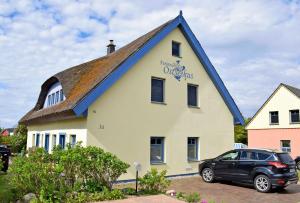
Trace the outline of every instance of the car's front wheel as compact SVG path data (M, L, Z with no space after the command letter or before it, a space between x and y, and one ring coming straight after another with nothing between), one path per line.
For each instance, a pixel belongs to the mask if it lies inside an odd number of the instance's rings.
M254 186L257 191L260 192L266 193L270 191L272 188L270 179L265 175L260 175L256 176L256 177L254 181Z
M206 168L202 170L202 178L205 182L210 183L212 183L214 180L214 173L212 169L210 168Z

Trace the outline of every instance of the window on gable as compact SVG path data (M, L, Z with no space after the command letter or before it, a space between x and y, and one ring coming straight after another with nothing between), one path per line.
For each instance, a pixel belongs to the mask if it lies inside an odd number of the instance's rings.
M163 103L164 101L164 79L152 78L151 83L151 101L154 102L158 102Z
M151 163L163 163L164 161L164 138L160 137L151 137L151 142L150 155L150 159Z
M279 124L279 115L278 111L271 111L270 113L269 111L270 120L270 124Z
M178 42L172 41L172 56L180 57L180 43Z
M198 92L198 87L199 86L195 85L188 84L187 88L188 92L188 106L198 107L196 106L198 106L198 95L197 90Z
M293 123L299 123L300 122L299 111L300 110L290 110L290 122Z

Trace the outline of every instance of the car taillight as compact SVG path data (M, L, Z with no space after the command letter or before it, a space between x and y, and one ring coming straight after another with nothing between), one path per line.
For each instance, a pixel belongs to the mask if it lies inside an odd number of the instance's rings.
M277 168L288 168L288 165L284 164L280 162L270 161L272 162L268 162L268 164L273 166Z

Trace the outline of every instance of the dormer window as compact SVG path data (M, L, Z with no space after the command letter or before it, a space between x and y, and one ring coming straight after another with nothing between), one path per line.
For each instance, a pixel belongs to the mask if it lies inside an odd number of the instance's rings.
M65 100L65 96L64 96L62 88L61 83L58 82L54 84L49 88L44 104L44 108L46 108L52 106L61 102Z

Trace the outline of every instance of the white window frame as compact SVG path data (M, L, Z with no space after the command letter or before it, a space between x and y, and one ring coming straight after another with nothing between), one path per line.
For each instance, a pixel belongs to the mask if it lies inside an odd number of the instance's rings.
M291 152L291 144L291 140L280 140L281 151L286 152ZM288 141L290 146L290 147L283 147L283 143L284 141Z

